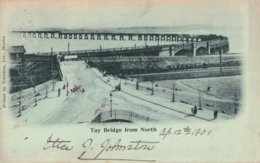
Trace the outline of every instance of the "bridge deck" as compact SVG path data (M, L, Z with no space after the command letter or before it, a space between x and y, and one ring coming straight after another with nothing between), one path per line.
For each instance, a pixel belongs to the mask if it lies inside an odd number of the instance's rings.
M207 47L209 43L209 46L212 48L220 47L223 46L228 45L228 40L226 39L222 39L224 40L215 40L199 42L193 43L194 42L178 43L166 44L162 45L148 46L125 47L126 48L111 48L101 49L103 48L97 49L86 50L66 51L52 52L42 53L38 53L38 55L63 55L61 56L70 55L82 55L89 56L99 54L107 54L118 53L122 54L136 52L141 53L139 52L159 51L167 51L171 50L176 51L180 49L191 49L194 47L202 47L200 46Z

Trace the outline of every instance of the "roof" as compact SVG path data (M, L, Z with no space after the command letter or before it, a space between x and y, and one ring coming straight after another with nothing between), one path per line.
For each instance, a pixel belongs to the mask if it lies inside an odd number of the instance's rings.
M11 53L25 53L26 51L24 47L25 46L10 46L8 50L10 54Z

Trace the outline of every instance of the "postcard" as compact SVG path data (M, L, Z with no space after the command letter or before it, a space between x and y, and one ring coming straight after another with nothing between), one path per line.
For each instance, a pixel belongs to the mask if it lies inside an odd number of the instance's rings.
M109 0L105 1L77 0L52 1L14 0L2 0L0 9L1 65L0 156L0 162L170 162L260 162L260 157L259 84L260 79L258 46L259 34L258 26L259 2L247 0L151 0L131 1Z

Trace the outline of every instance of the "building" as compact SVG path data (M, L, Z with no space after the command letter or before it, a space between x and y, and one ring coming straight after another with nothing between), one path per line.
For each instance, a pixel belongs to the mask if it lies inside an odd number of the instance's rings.
M26 51L24 47L25 46L11 46L10 48L9 46L8 53L9 51L11 61L17 62L21 62L23 58L25 53L26 53Z

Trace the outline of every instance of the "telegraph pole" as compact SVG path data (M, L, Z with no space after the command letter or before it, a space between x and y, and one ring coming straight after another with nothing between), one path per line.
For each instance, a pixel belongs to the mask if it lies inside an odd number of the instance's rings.
M158 48L159 46L159 34L157 38L158 39L157 42Z
M136 90L139 90L139 79L137 77L136 86Z
M201 96L201 92L199 90L199 109L202 109L202 105Z
M53 75L53 47L51 47L51 69Z
M172 102L175 102L175 94L174 89L176 88L173 87L172 100Z
M175 102L175 89L176 85L175 87L175 82L173 82L173 89L172 98L172 102Z
M238 112L238 98L236 93L234 96L234 108L235 106L234 113L237 114Z
M51 47L51 67L52 81L53 79L52 86L53 86L52 91L54 91L54 83L55 85L54 80L54 75L53 66L54 68L53 61L53 47Z
M154 81L152 81L152 90L151 95L154 95Z
M18 106L18 116L16 117L20 117L22 114L21 115L22 107L22 99L21 101L22 95L22 89L20 89L19 91L19 95L18 99L19 97Z
M222 50L221 48L219 55L220 53L220 74L222 75L223 72L222 67Z
M68 55L70 52L70 43L68 41Z

